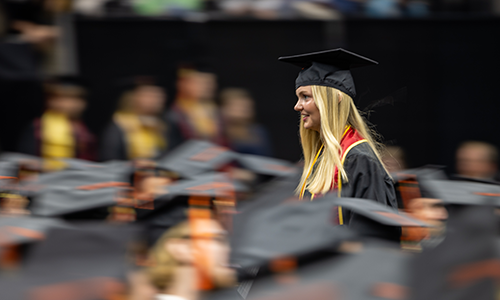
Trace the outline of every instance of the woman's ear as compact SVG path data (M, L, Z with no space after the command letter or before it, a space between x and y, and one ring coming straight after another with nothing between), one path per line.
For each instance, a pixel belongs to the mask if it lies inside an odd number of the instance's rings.
M165 244L165 250L169 252L174 258L176 260L182 264L188 265L192 264L194 260L194 256L193 251L191 245L191 241L188 239L184 239L176 238L174 239L169 239Z

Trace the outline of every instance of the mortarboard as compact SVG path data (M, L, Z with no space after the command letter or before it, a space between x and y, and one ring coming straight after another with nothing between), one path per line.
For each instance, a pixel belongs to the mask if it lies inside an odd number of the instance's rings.
M356 95L354 81L350 69L360 67L378 64L377 62L354 53L353 53L340 48L297 55L280 57L279 60L283 62L290 63L303 68L296 80L296 89L302 86L315 85L331 87L339 90L345 93L354 99Z
M441 199L445 204L466 205L490 205L500 207L500 185L476 182L441 180L421 180L420 185L425 193L433 198Z
M236 237L232 243L231 262L244 268L259 267L275 259L286 257L298 257L311 255L320 252L329 250L333 252L343 240L355 238L355 234L351 233L348 229L335 226L332 212L336 205L330 201L315 201L311 202L295 202L274 206L247 216L244 221L238 220L238 214L235 218L239 224L235 227L232 235Z
M100 169L95 170L68 170L43 174L36 183L39 187L39 190L35 192L31 207L30 207L32 214L40 216L62 216L115 205L131 205L119 201L125 192L130 188L129 179L121 173L113 172L107 172Z
M409 266L410 278L410 285L412 289L409 300L438 299L476 299L481 300L496 299L498 295L496 285L500 277L498 270L500 269L500 262L498 255L496 236L497 225L495 216L490 206L460 206L455 209L454 214L450 214L447 226L446 238L434 248L426 249L412 260Z
M69 228L70 225L61 220L27 216L23 216L19 217L0 217L0 246L5 245L23 244L44 239L48 231L53 228Z
M196 140L191 140L184 143L157 161L157 168L175 172L182 177L191 177L209 171L216 171L233 161L237 155L228 149L206 141Z
M235 216L233 251L236 263L246 267L280 255L284 256L302 254L311 251L323 250L328 245L333 245L347 236L342 230L347 229L343 226L336 226L335 213L338 205L351 211L377 226L389 230L394 227L411 226L427 227L430 226L403 213L399 213L383 205L371 200L351 198L338 198L332 194L312 201L297 201L292 198L287 198L290 194L285 192L285 197L274 197L284 199L281 205L268 206L259 210L254 207L248 207ZM358 228L351 228L354 232L358 232Z
M166 230L184 220L188 217L188 210L193 203L190 203L190 199L196 201L201 200L202 208L209 209L214 203L221 209L225 204L229 205L228 209L233 210L234 208L235 192L247 192L247 187L236 181L231 181L225 173L210 172L201 174L188 179L179 180L165 187L164 194L159 194L154 201L153 210L137 209L137 220L148 228L149 242L151 244Z
M404 253L393 248L386 248L380 245L365 245L358 252L323 258L298 267L297 269L279 273L273 273L269 275L256 278L246 299L251 300L313 299L331 299L354 300L383 299L406 299L408 292L408 270L407 266L411 258L408 253Z
M49 231L46 239L33 247L22 269L16 277L0 278L0 284L3 295L7 295L8 299L45 299L88 300L109 299L125 293L125 287L123 281L128 268L127 264L131 243L137 240L139 228L131 225L110 225L99 223L83 223L73 228L55 228Z
M244 168L252 171L258 174L264 175L275 176L288 176L297 172L298 172L298 168L293 164L287 161L274 158L256 155L246 154L238 154L236 157L236 161Z

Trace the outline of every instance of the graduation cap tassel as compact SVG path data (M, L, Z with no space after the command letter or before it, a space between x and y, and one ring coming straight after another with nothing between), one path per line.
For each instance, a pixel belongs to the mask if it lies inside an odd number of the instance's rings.
M200 231L199 226L203 226L203 220L207 220L211 219L210 202L210 197L204 196L190 196L188 203L189 203L188 217L190 226L192 244L194 249L194 265L197 270L198 278L198 288L201 290L209 290L213 288L213 284L211 279L203 270L208 269L203 267L209 264L208 257L204 253L205 248L203 243L205 238L212 238L209 236L199 236Z

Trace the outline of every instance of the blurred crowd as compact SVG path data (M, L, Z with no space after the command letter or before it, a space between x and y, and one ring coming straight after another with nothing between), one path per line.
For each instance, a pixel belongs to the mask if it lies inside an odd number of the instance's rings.
M342 14L378 16L422 16L434 12L491 11L494 1L446 1L336 0L332 1L230 0L223 1L169 0L74 0L3 0L0 13L4 16L1 23L0 78L10 80L43 78L44 109L40 116L30 121L20 135L16 153L0 153L0 298L12 300L97 300L302 299L498 299L499 262L498 255L500 191L498 165L498 149L485 141L465 141L456 150L454 174L446 174L442 166L426 166L410 169L404 149L396 145L385 145L383 161L391 175L397 191L398 210L392 210L368 200L338 197L334 192L314 201L300 201L294 193L300 174L301 162L289 162L273 158L272 142L266 129L256 121L254 100L251 91L238 86L218 90L217 76L210 67L196 60L178 65L175 82L176 94L168 94L159 79L149 73L115 79L120 92L115 110L100 137L91 133L82 117L86 109L89 88L72 63L70 17L74 12L96 16L122 14L182 16L194 12L221 13L237 17L250 16L269 19L294 16L332 19ZM334 212L341 206L369 220L370 224L388 229L403 228L399 243L361 234L354 228L333 225ZM24 44L35 45L37 55L25 51Z
M481 13L498 13L499 5L497 0L42 0L3 0L4 6L8 8L21 5L40 6L45 6L48 10L57 11L63 10L82 15L95 16L152 16L185 17L198 20L210 18L246 18L273 19L288 18L338 19L342 16L362 16L387 18L402 17L424 17L436 13L466 13L470 12Z

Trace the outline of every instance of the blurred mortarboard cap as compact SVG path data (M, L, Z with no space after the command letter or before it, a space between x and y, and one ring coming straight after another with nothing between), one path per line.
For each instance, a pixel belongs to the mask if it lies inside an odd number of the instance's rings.
M450 216L447 223L447 231L446 238L435 247L424 250L421 254L414 257L408 269L411 275L410 280L412 292L409 300L438 299L496 299L498 295L497 285L499 278L500 261L498 257L497 240L497 221L493 211L490 206L459 206Z
M27 243L44 239L48 231L54 228L70 228L69 224L61 220L56 219L25 216L16 217L4 216L0 218L0 246L24 244Z
M399 227L403 226L416 227L429 227L429 225L406 214L393 209L372 200L367 199L349 198L338 198L333 194L324 198L326 198L336 205L349 210L357 214L361 215L378 223L383 225Z
M138 228L130 225L109 225L101 224L79 224L73 228L57 228L50 231L46 239L33 248L26 262L17 279L6 283L13 283L6 286L6 293L13 299L34 299L99 300L109 299L125 292L125 287L123 283L128 267L127 253L130 249L130 245L136 239L139 232Z
M234 228L233 235L238 238L232 242L232 262L245 268L261 266L275 259L286 257L299 257L309 255L323 251L333 251L339 246L341 241L348 239L354 239L355 235L350 232L345 228L336 227L332 217L335 204L330 201L315 201L311 202L293 202L275 206L246 216L241 220L237 220L239 216L235 215L235 222L239 223Z
M205 172L216 171L233 161L237 155L228 149L206 141L196 140L191 140L184 143L157 161L157 168L172 171L178 174L182 177L192 177Z
M107 172L100 169L95 170L69 170L52 173L43 174L36 183L39 187L32 202L31 210L32 214L42 216L61 216L84 211L116 205L123 205L120 199L130 187L127 177L122 174L115 172Z
M488 205L500 207L500 185L474 182L443 180L424 180L420 182L421 189L423 189L428 197L441 199L445 204L468 205Z
M9 152L5 152L0 155L0 161L6 161L16 163L20 165L22 165L26 167L32 167L32 169L41 169L43 160L42 158L35 156L21 153Z
M288 176L297 172L298 172L298 168L293 164L287 161L269 157L255 155L245 154L238 154L236 157L236 161L244 168L254 172L258 174L264 175L275 176Z
M371 246L363 246L357 252L319 259L289 272L256 278L253 283L246 299L253 300L312 299L335 299L352 300L385 299L406 299L408 295L408 282L407 267L411 256L396 249L390 249Z
M14 184L17 178L18 178L19 170L19 166L17 163L8 161L0 161L0 191L6 191L17 190L17 188Z
M213 197L232 197L234 192L246 192L248 188L244 185L236 181L232 181L227 175L226 173L211 172L198 175L190 179L180 180L172 184L165 187L165 196L170 198L176 196L190 196Z
M354 81L350 69L378 64L377 62L346 50L339 48L335 49L296 55L280 57L279 60L283 62L290 63L303 68L296 80L296 89L302 86L317 85L331 87L339 90L345 93L354 99L356 95Z
M164 193L157 196L154 201L154 210L137 210L137 220L147 226L151 244L166 230L187 218L187 211L190 206L190 196L194 199L201 196L203 203L207 204L207 208L212 206L213 203L211 199L215 201L222 200L234 200L235 192L247 192L247 187L239 182L231 180L226 173L214 173L210 172L195 176L194 178L179 180L165 187Z
M433 165L426 165L421 167L417 168L398 171L391 173L391 177L396 181L411 180L416 180L416 181L424 179L435 179L442 180L447 179L447 177L443 170L445 166Z

